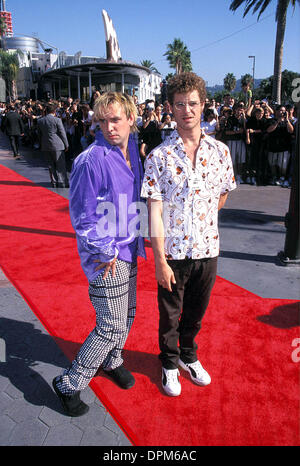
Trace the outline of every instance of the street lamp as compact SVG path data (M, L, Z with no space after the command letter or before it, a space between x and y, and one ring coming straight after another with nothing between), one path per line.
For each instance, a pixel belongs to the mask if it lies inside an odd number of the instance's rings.
M253 60L252 76L253 78L253 89L254 91L254 86L255 70L255 56L248 56L248 58L252 58Z

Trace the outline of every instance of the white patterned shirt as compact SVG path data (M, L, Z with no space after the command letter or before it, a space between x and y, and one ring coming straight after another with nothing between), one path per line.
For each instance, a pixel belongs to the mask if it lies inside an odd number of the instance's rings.
M179 260L188 258L199 259L216 257L219 253L218 206L220 195L225 194L236 188L231 158L228 147L223 143L203 133L196 156L195 169L185 151L183 142L176 129L172 134L160 145L155 148L147 157L145 164L145 172L142 189L141 197L163 201L163 218L165 239L164 243L165 255L167 259Z

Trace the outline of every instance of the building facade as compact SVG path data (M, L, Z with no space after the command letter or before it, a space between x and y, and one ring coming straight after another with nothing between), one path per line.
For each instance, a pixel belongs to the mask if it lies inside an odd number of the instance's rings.
M160 85L163 77L158 73L152 72L147 68L122 59L115 31L107 12L102 11L105 29L106 48L107 54L106 58L91 56L82 56L81 51L71 56L63 51L59 52L57 48L46 43L35 37L23 36L12 36L6 35L1 38L1 47L8 52L18 51L20 68L17 83L18 98L29 98L41 100L50 97L55 99L68 96L82 100L89 101L94 90L105 91L111 90L123 92L137 96L139 102L143 102L148 99L156 99L160 94Z
M2 19L1 23L4 25L4 29L0 24L0 34L1 36L6 35L7 37L11 37L13 34L12 21L12 17L10 12L5 11L1 10L0 13L0 18Z

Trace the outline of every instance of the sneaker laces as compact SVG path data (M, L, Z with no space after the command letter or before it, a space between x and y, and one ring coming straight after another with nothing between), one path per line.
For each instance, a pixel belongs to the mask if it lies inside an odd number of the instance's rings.
M206 372L204 368L202 366L199 360L198 360L193 363L185 364L190 368L191 368L195 371L197 378L200 377L202 377L205 372Z
M178 383L178 373L179 373L178 369L168 369L170 370L165 370L166 380L167 378L167 383L169 382Z

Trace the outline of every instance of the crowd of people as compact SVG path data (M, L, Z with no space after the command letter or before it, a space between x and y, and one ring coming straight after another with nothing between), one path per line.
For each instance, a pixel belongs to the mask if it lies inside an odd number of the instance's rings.
M217 102L214 98L206 100L202 118L201 127L205 133L225 143L230 149L237 184L245 183L255 185L279 185L283 187L290 187L291 183L295 150L295 125L297 121L296 109L294 105L274 105L269 98L261 100L254 100L246 94L241 93L241 99L236 99L228 93L224 95L223 102ZM55 114L61 119L68 139L69 148L66 154L66 163L69 171L75 158L94 141L96 131L100 130L98 123L93 118L93 108L95 101L100 95L100 91L94 91L89 103L82 102L78 99L66 98L60 98L54 102L57 106ZM137 121L138 131L135 136L137 140L141 159L144 165L147 154L169 136L176 127L169 103L166 99L163 103L150 100L139 104L137 96L133 95L138 115ZM14 101L14 108L21 117L24 129L21 139L22 144L35 150L40 150L40 143L37 123L39 118L45 115L46 102L28 100ZM5 117L11 106L0 103L1 128L5 133Z
M297 120L295 105L273 105L269 99L257 100L245 102L241 100L236 101L230 94L225 94L222 104L213 99L206 99L201 125L205 133L223 142L229 147L232 159L236 179L238 184L245 183L255 185L279 185L283 187L290 187L292 177L293 163L295 152L295 127ZM168 135L177 127L167 101L162 105L152 102L138 106L140 122L140 151L142 159Z
M94 100L100 93L94 93L90 103L82 103L79 99L65 98L60 98L58 101L49 101L56 106L55 115L62 121L66 134L68 140L69 148L65 155L67 164L70 170L73 161L94 139L95 133L97 126L92 119L93 113L92 109ZM38 129L38 120L46 114L46 109L49 102L41 101L32 101L32 98L27 100L18 100L11 104L7 105L3 103L0 106L1 126L2 132L6 131L5 119L8 112L13 109L21 116L24 131L21 137L21 142L23 146L38 150L42 149Z

